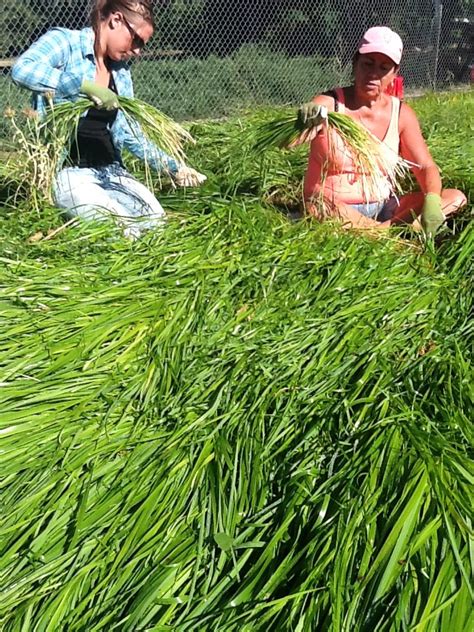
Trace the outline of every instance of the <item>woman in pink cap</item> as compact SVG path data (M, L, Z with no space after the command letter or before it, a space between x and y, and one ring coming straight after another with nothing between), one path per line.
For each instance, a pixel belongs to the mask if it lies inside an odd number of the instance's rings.
M304 197L306 209L310 214L321 217L321 206L330 210L330 214L341 219L347 226L362 228L384 228L396 224L412 222L415 215L421 215L421 223L427 234L434 235L448 215L455 213L467 202L463 192L452 189L443 190L439 171L422 136L417 118L413 110L390 93L398 74L403 48L401 37L386 26L375 26L364 34L353 60L354 84L316 97L299 109L299 117L306 129L299 141L311 140L311 148L304 183ZM396 160L399 155L413 164L412 170L420 186L421 192L412 192L397 198L392 195L389 181L381 190L381 198L367 201L357 166L344 149L340 137L324 124L328 111L338 111L346 114L361 124L382 141L384 153Z

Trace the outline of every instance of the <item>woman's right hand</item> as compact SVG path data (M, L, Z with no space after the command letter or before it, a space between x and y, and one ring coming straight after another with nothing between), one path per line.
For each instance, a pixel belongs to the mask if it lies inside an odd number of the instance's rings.
M314 102L309 102L300 106L298 110L298 121L303 129L311 129L317 127L326 121L328 117L328 110L326 106L318 104Z
M119 107L118 95L108 88L103 87L92 81L84 80L81 86L80 92L88 97L95 105L99 109L111 110L118 109Z
M203 183L208 177L200 173L194 169L186 165L182 165L178 170L172 177L174 181L177 186L186 187L196 187Z
M287 145L288 149L295 147L304 143L310 142L314 140L321 130L324 123L327 122L328 110L325 105L309 102L300 106L297 115L298 126L302 131L298 137Z

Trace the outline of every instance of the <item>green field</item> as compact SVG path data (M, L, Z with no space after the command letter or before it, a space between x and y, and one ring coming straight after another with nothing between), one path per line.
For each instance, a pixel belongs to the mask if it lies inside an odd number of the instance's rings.
M261 114L253 112L224 122L203 122L190 125L198 144L189 151L190 163L210 176L198 191L173 191L166 182L156 183L158 196L170 216L165 228L132 243L107 224L64 225L57 211L33 200L27 182L17 191L13 173L3 161L0 214L0 315L0 628L1 632L190 631L469 632L472 628L472 458L473 430L472 317L474 160L471 117L474 92L428 96L413 102L446 185L464 189L471 204L431 247L412 234L361 235L307 220L291 221L288 216L297 208L307 147L291 152L270 152L264 161L251 153L249 138Z

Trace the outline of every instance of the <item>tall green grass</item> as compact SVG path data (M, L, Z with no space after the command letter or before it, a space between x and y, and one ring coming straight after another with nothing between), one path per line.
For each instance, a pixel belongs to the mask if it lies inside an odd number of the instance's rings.
M434 252L424 252L416 241L402 241L394 234L375 239L307 221L292 224L267 203L275 189L290 197L304 159L301 148L290 156L271 153L263 167L251 159L238 137L247 119L216 126L193 126L209 181L199 192L163 192L160 199L171 216L166 227L133 244L115 236L112 225L77 224L51 238L29 243L31 233L58 225L53 208L38 216L24 207L10 208L6 199L1 221L0 446L0 630L151 630L382 630L467 631L471 628L472 473L472 225L442 242ZM296 171L284 189L288 159Z

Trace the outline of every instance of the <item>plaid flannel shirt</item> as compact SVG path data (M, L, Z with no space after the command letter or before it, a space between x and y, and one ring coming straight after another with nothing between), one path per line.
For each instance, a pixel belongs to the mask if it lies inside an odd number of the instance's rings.
M54 102L74 101L78 99L83 79L94 81L96 72L94 48L94 33L91 27L80 30L72 30L61 28L55 28L46 33L21 55L12 68L11 76L15 83L33 91L33 107L42 115L45 110L46 101L45 94L52 93ZM116 118L110 129L118 161L121 162L120 153L125 148L139 158L144 159L156 170L174 173L179 169L178 163L144 136L139 126L132 123L126 118L123 112L119 110ZM126 62L112 62L111 69L118 95L133 97L133 87L130 70Z

